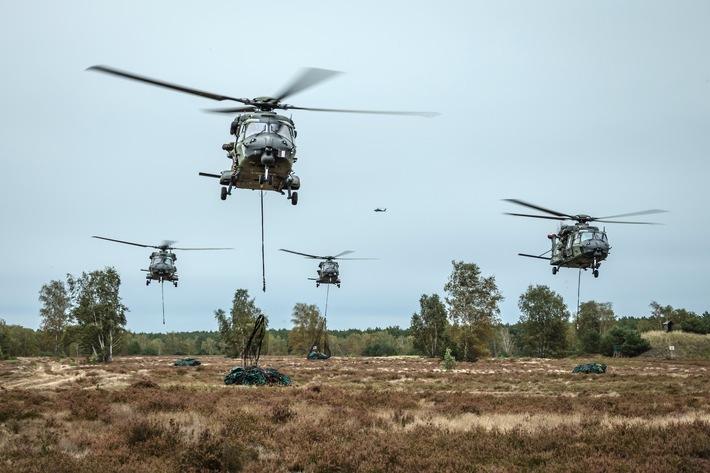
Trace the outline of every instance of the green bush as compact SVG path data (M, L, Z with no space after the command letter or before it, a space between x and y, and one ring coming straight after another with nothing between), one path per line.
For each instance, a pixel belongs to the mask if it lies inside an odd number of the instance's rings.
M397 348L388 343L378 343L380 342L367 346L363 351L363 356L371 357L386 356L394 356L398 354Z
M442 365L443 369L448 370L446 371L451 370L455 368L456 363L456 359L451 353L451 349L447 348L444 356Z
M614 327L601 339L600 346L600 350L604 355L613 356L614 352L614 345L621 345L621 355L627 357L634 357L651 349L651 345L649 341L641 337L640 333L635 330L626 329L618 327Z
M705 321L702 317L694 315L690 315L682 324L682 331L687 332L699 334L706 334L710 331Z

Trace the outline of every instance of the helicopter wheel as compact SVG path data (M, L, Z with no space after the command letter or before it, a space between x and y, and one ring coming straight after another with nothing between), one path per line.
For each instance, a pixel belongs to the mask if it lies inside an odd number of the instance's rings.
M598 278L599 274L599 272L596 268L593 272L593 276L596 278Z
M273 185L273 175L269 175L267 181L269 185Z
M557 267L553 267L552 270L552 274L555 275L557 274L558 270L558 268Z
M339 289L341 287L340 283L338 283L337 286Z
M150 280L146 280L146 286L149 286L150 284Z
M292 205L297 205L298 201L298 192L293 192L291 196L291 201Z
M173 281L174 287L178 287L178 283L176 280L174 283Z
M222 187L220 197L222 201L226 200L228 193L228 192L226 187Z
M260 175L258 181L260 185L263 185L266 181L266 179L264 175Z

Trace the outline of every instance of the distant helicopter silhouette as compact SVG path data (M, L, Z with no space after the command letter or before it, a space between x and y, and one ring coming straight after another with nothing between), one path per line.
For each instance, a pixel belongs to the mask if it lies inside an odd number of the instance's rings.
M386 212L387 210L387 208L376 208L375 207L374 212Z

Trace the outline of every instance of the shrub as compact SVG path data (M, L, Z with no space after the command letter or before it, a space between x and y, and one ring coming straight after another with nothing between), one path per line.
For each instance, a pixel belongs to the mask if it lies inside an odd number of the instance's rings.
M600 350L604 355L613 356L614 352L614 346L617 345L621 346L621 355L628 357L632 357L637 356L651 349L651 344L646 339L642 338L639 332L635 330L624 329L619 327L613 327L602 339L600 345Z
M696 316L689 316L682 324L682 331L687 332L699 334L706 334L710 331L705 321L702 317Z
M442 365L443 369L448 370L446 371L451 370L455 368L456 363L456 359L451 353L451 349L447 347L443 360Z

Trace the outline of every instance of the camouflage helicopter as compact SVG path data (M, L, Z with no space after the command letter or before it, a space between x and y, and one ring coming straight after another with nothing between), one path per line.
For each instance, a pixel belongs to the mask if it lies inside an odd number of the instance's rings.
M141 270L147 272L146 279L146 285L150 284L153 279L161 283L168 281L173 283L174 287L177 287L179 278L175 264L177 257L171 250L182 250L186 251L197 250L230 250L234 248L179 248L171 246L175 241L164 241L162 245L156 246L130 242L98 236L91 236L94 238L147 248L155 248L160 251L151 252L149 268Z
M330 78L340 72L314 68L305 69L283 89L273 97L237 98L203 91L158 80L105 66L97 65L87 69L101 72L219 101L236 101L245 106L207 110L216 113L239 114L231 124L230 134L234 136L234 140L221 146L232 163L231 168L218 174L199 172L201 176L217 178L222 186L220 197L224 201L234 188L271 190L286 194L293 205L297 205L300 180L291 167L297 161L295 139L297 135L293 119L273 112L277 110L306 110L311 111L423 116L430 117L438 114L433 112L410 112L359 110L300 107L282 103L287 98Z
M519 253L520 256L549 260L552 266L552 275L556 274L561 267L586 269L591 269L595 278L599 277L599 268L601 264L608 256L611 248L605 230L601 230L597 227L589 225L590 222L619 223L626 224L657 224L653 222L619 221L606 219L662 213L667 211L655 209L637 212L601 217L593 217L585 214L571 215L548 209L516 199L504 199L510 202L546 213L551 215L537 215L513 213L505 213L508 215L557 220L561 221L572 220L577 223L570 225L561 225L557 234L552 233L547 236L551 241L551 250L539 255L534 255ZM545 256L550 252L551 256Z
M310 278L308 279L316 281L316 287L318 287L322 284L335 284L340 289L341 282L339 278L339 264L336 260L371 260L375 258L342 258L342 256L354 252L347 250L333 256L319 256L302 253L285 249L279 249L282 251L303 256L308 258L324 260L319 263L318 272L318 278Z

